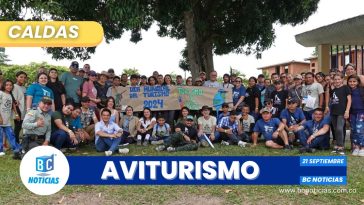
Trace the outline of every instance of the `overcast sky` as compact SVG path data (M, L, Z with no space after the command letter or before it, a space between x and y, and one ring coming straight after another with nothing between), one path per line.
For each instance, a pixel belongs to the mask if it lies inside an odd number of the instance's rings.
M364 14L364 0L321 0L318 6L318 10L310 17L306 23L294 27L287 25L283 26L279 25L275 25L276 37L272 47L264 52L261 59L257 60L254 55L250 56L232 54L220 56L214 56L214 65L219 74L227 73L230 67L239 70L249 76L256 75L261 72L255 68L292 60L297 60L302 61L313 53L314 48L306 48L296 43L294 35L342 20ZM136 44L129 41L130 33L125 33L121 39L113 41L108 45L104 42L97 47L96 52L91 59L84 62L80 62L81 66L85 63L89 63L92 69L99 72L110 68L114 68L117 74L121 74L123 68L137 68L142 74L151 75L154 70L158 70L161 74L166 74L171 72L183 74L183 71L178 67L178 63L181 58L180 53L186 43L184 39L179 41L167 37L163 38L159 37L156 33L157 28L154 25L149 31L143 33L143 40ZM31 62L40 62L45 61L51 64L69 66L70 60L55 61L45 51L40 48L6 48L6 53L11 61L10 64L27 64Z

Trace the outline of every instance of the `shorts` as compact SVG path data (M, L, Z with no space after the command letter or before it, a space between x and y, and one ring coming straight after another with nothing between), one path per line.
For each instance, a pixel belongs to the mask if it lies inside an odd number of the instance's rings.
M272 138L271 140L275 143L279 145L284 146L285 144L281 137L276 137L278 138Z

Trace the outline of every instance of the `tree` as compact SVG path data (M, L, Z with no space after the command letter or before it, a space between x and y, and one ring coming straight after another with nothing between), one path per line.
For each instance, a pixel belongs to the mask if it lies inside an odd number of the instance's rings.
M122 73L124 74L124 73L128 75L129 76L133 74L138 74L139 76L139 70L134 68L124 68Z
M8 58L8 57L5 53L5 48L1 47L0 48L0 65L4 64L10 61Z
M295 25L306 21L311 14L317 10L318 0L232 0L228 1L218 0L126 0L119 1L113 0L108 1L94 0L79 0L47 1L43 0L31 1L31 0L0 1L0 20L15 20L24 19L26 15L21 15L25 9L30 9L32 13L32 20L52 19L57 20L93 20L99 22L103 27L106 42L120 38L124 31L131 31L131 41L136 42L142 40L141 31L149 29L152 23L156 21L159 27L158 34L163 37L167 36L178 39L186 39L187 43L186 47L182 53L184 58L180 63L181 67L186 70L190 70L194 80L200 71L210 72L214 69L213 60L213 54L222 55L232 52L248 54L255 54L259 58L262 52L271 46L275 37L273 25L275 23ZM66 58L71 59L77 57L83 60L90 58L90 54L95 52L95 48L46 48L47 52L51 53L54 58L59 59Z

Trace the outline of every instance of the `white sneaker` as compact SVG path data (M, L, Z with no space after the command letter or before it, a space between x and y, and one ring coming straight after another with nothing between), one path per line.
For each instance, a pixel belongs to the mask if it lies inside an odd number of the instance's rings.
M0 156L4 156L5 154L5 152L0 152Z
M169 152L174 152L176 149L173 147L168 147L167 150Z
M364 157L364 150L362 149L361 149L358 154L358 156L363 157Z
M359 152L359 149L354 149L352 153L352 156L358 156Z
M229 146L229 142L225 141L222 140L221 143L223 145Z
M129 149L127 148L122 148L118 150L120 154L125 154L129 153Z
M246 144L248 143L241 141L239 141L238 144L238 146L242 147L246 147Z
M111 156L113 152L111 151L105 151L105 156Z

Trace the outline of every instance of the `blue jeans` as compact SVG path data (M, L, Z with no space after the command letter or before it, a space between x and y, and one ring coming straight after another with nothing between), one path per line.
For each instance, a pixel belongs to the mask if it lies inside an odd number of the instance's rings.
M121 137L113 138L101 137L100 136L96 142L96 149L98 152L109 151L116 152L114 151L118 150L118 146L120 143L122 139Z
M69 148L74 146L72 142L68 133L63 130L59 129L51 134L50 142L55 148L60 149L63 147Z
M303 147L310 148L317 148L324 149L328 148L327 142L329 141L329 132L326 133L326 134L315 137L316 138L312 140L310 144L307 144L307 139L311 136L307 133L305 132L299 132L300 142Z
M352 140L353 144L358 146L360 147L364 147L364 113L360 113L356 114L350 114L350 121L352 136Z
M219 132L215 131L214 135L215 137L216 138L212 141L210 142L219 142L220 135ZM202 141L206 141L205 137L202 135L200 137L199 135L199 140ZM207 134L205 135L209 138L211 134Z
M0 152L3 152L3 132L5 132L5 136L6 135L9 142L14 153L20 152L21 148L21 147L16 141L15 135L11 126L1 127L0 125Z

